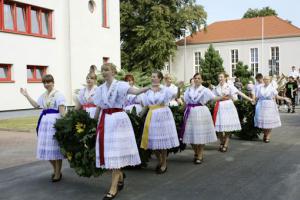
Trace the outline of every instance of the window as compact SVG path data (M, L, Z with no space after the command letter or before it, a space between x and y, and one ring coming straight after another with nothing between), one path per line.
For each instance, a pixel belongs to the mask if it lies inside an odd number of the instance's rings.
M251 48L250 51L251 58L250 59L251 71L252 75L257 74L258 72L258 48Z
M11 30L15 29L14 28L13 10L13 6L9 4L6 4L5 2L4 7L4 29Z
M30 15L31 21L31 33L38 34L39 32L39 25L38 18L38 14L37 10L31 9L31 17Z
M42 76L46 74L46 71L47 67L45 66L35 66L29 65L31 66L27 66L27 81L30 83L41 83L42 81Z
M24 7L18 6L16 7L17 15L17 30L21 32L26 32L26 22L25 24L26 18L26 11Z
M279 47L271 47L271 59L269 61L269 75L272 76L275 74L275 75L279 75Z
M11 76L11 69L12 65L10 64L1 64L0 62L0 83L3 82L13 82Z
M169 73L170 73L170 64L171 63L167 62L166 61L164 70Z
M239 60L238 55L238 49L234 49L232 50L231 51L231 60L232 72L232 76L235 72L236 68L236 66Z
M201 52L195 52L194 55L194 61L195 61L194 65L195 73L199 73L200 71L201 57Z
M50 38L52 37L52 11L50 10L30 5L9 0L0 0L0 31L11 32L23 34L36 36Z
M103 64L110 62L109 61L109 57L103 57Z
M102 26L105 28L109 28L109 24L108 20L109 22L108 17L109 15L108 10L109 12L108 5L108 0L102 0Z

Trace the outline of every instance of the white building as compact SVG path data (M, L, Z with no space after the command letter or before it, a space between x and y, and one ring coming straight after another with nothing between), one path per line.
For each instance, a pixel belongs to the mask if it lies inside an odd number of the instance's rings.
M86 76L91 65L95 65L99 68L103 62L111 61L120 67L120 22L119 1L115 0L53 0L49 1L41 0L20 0L16 1L8 0L0 0L0 90L1 94L0 103L0 111L31 108L30 104L27 101L19 92L20 87L25 87L33 98L37 98L44 90L41 80L42 74L49 73L53 75L55 79L55 87L65 95L68 105L72 105L72 94L75 89L80 89L85 82Z
M287 75L293 65L299 67L300 65L300 29L284 20L274 16L266 17L216 22L208 26L206 31L201 30L192 36L189 36L182 40L178 41L178 49L175 56L170 63L169 69L170 73L174 74L178 79L187 81L192 77L194 73L200 71L200 58L204 58L205 53L210 44L213 44L214 48L218 51L223 60L223 66L227 72L232 76L237 62L240 61L248 65L253 74L260 73L265 75L270 74L279 74L283 73Z

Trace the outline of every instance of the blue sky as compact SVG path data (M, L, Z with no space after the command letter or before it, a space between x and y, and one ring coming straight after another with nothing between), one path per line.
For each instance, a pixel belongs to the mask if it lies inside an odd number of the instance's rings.
M216 21L221 21L226 20L237 19L242 18L243 14L247 11L248 8L260 8L268 6L276 10L279 17L290 20L296 26L300 27L300 0L197 0L197 3L204 6L204 8L208 15L207 20L208 25Z

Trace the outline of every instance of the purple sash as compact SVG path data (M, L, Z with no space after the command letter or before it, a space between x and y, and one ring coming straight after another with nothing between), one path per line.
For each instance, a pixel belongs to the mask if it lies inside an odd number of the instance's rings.
M43 117L44 116L48 114L55 114L59 113L59 110L51 109L44 109L41 113L39 119L38 118L38 123L36 129L37 134L38 136L38 132L41 121Z
M186 123L190 113L191 109L192 108L200 106L202 106L202 104L198 103L200 104L187 104L185 110L184 115L183 122L181 126L179 137L179 140L182 141L184 134L186 126Z

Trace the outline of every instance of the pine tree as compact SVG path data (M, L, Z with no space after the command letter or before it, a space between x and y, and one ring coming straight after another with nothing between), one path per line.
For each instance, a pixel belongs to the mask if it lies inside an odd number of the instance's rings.
M243 62L238 62L236 66L236 69L234 75L238 78L240 78L240 81L244 84L242 85L246 85L249 81L250 80L254 80L251 77L251 72L247 69L249 68L248 65L244 65Z
M201 60L201 69L202 77L207 84L217 85L218 83L218 74L222 72L224 72L223 64L223 60L220 56L219 54L214 48L212 44L211 43L208 49L205 54L204 60Z

